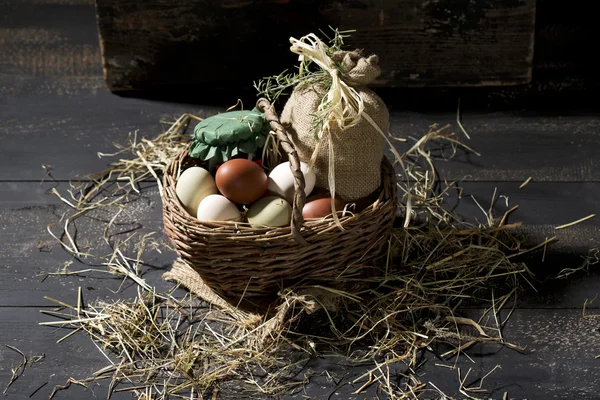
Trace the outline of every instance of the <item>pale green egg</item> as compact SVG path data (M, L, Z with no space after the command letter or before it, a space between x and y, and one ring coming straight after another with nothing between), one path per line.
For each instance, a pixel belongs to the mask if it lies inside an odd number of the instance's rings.
M247 213L247 218L252 227L260 227L264 226L273 227L280 227L288 225L291 220L292 208L286 200L274 196L271 196L260 199L251 205Z
M217 187L214 179L208 171L200 167L192 167L185 170L177 180L176 187L176 194L179 200L188 213L196 218L198 207L201 201L209 195L218 193Z

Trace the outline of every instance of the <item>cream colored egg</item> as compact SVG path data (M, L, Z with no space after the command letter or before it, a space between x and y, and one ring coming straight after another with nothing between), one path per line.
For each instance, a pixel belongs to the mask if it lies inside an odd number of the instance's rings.
M258 201L251 205L247 213L248 222L254 227L266 226L273 227L279 227L289 225L291 218L292 208L288 202L276 196L269 196L258 200Z
M285 162L276 166L269 175L268 184L268 189L271 193L279 196L287 200L292 205L295 191L294 184L293 174L290 168L290 162ZM313 170L309 170L308 165L301 161L301 171L303 172L305 183L305 195L308 197L314 188L316 180L316 176Z
M197 220L205 222L232 221L241 221L241 214L236 205L222 195L212 194L203 199L200 203L197 210Z
M212 176L208 171L200 167L190 167L182 172L176 183L176 194L179 200L189 214L195 217L200 202L209 195L218 193L214 178Z

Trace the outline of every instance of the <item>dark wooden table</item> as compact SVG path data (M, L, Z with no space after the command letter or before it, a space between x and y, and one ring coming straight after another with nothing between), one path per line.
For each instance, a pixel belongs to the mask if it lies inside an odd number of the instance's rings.
M0 322L0 391L6 385L21 356L4 345L14 346L30 357L45 354L44 360L30 366L5 394L7 399L26 399L45 382L49 383L30 398L47 398L55 384L64 384L68 378L83 379L107 364L105 358L85 335L75 335L61 344L56 343L66 332L37 324L51 319L39 311L53 307L43 296L50 296L74 304L81 286L86 301L126 299L134 295L134 286L121 287L121 280L102 274L43 277L73 260L48 234L46 228L66 210L64 204L47 192L52 188L65 189L70 178L104 169L109 161L98 158L97 153L114 151L113 143L124 143L129 132L151 137L161 131L160 119L173 120L186 111L205 117L222 111L237 99L210 106L199 91L194 104L116 96L104 88L93 5L87 0L30 0L22 2L0 0ZM440 164L441 172L450 179L465 179L464 188L483 203L490 199L495 188L509 199L510 205L520 205L510 220L523 222L524 230L533 241L556 235L559 241L548 249L544 262L535 262L537 292L530 290L520 296L517 307L503 333L507 339L526 348L524 355L506 348L475 348L469 353L473 361L460 360L463 376L470 368L472 381L485 375L497 365L502 366L486 378L483 386L491 391L484 398L545 399L600 399L600 319L581 317L584 303L600 294L600 274L594 265L565 279L552 278L563 268L578 268L589 249L600 245L600 217L557 232L553 227L599 212L600 182L600 120L595 113L575 113L558 105L553 112L479 110L476 105L463 100L463 123L472 137L468 143L483 156L462 156L450 163ZM392 133L411 138L420 137L431 123L452 123L455 128L455 104L448 104L446 112L409 111L392 107ZM437 360L429 354L422 368L422 378L460 399L457 371L436 366ZM132 220L148 230L161 231L161 203L156 189L150 189ZM324 377L313 380L305 393L311 398L365 398L368 394L350 395L356 388L338 388ZM171 286L160 277L174 261L174 253L157 254L144 278L162 290ZM57 394L56 399L104 398L107 387L94 385L88 392L76 386ZM481 217L474 203L465 200L460 211L467 217ZM587 307L588 314L599 314L600 299ZM506 209L504 202L496 204L498 214ZM520 190L521 183L532 176L531 183ZM91 223L88 233L100 229ZM44 179L48 167L52 175ZM114 398L129 398L124 393Z

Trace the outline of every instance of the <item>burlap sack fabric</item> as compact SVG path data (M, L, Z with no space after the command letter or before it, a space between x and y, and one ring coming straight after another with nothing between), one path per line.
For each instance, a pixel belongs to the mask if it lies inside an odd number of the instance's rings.
M259 324L265 322L265 314L246 311L222 298L207 285L196 271L179 258L173 264L170 270L163 274L164 279L181 285L209 305L229 314L236 316L246 324ZM338 294L319 287L312 287L297 292L287 291L286 294L281 294L283 300L270 314L270 319L263 327L266 333L285 323L284 319L287 313L298 305L305 313L309 314L323 308L331 312L336 312L342 298Z
M232 311L233 307L225 300L218 295L205 283L197 272L187 264L179 259L174 262L174 263L170 270L163 274L163 278L168 281L172 281L177 283L188 289L189 291L208 303L216 306L224 310Z
M342 132L334 123L330 129L335 159L335 191L344 201L351 201L366 197L379 188L381 181L381 165L385 147L385 138L363 117L358 124ZM315 135L314 126L314 114L325 93L325 89L317 85L298 85L286 103L280 120L290 135L301 160L308 163L311 158L319 140ZM376 54L365 58L359 50L349 51L339 51L334 54L333 60L341 65L343 72L342 79L349 85L355 88L364 101L365 111L378 125L382 132L387 132L389 127L389 112L382 99L365 86L379 76L381 72ZM314 169L317 177L316 187L328 189L329 149L328 140L322 140L314 165Z

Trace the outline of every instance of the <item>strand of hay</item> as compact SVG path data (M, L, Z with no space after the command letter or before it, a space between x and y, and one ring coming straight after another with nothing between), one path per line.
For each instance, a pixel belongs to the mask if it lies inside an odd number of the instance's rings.
M84 183L73 183L68 196L54 193L71 208L56 225L62 229L59 234L49 231L75 257L102 259L107 271L133 281L140 287L136 299L91 304L84 308L81 298L75 306L59 300L50 299L68 312L48 312L60 319L43 325L63 326L86 332L107 358L109 365L81 383L104 379L110 380L108 396L117 391L132 391L140 399L176 397L181 398L199 398L275 396L300 390L314 376L303 367L318 354L334 354L350 363L370 362L374 367L348 383L357 386L357 394L375 384L392 399L414 398L437 387L425 384L415 372L421 352L441 343L449 348L441 357L456 357L478 342L491 342L520 350L502 338L502 328L506 322L499 319L499 313L510 305L519 287L532 274L525 265L514 260L529 250L508 232L519 224L506 224L508 214L495 216L487 209L485 224L467 224L443 204L451 189L460 191L456 184L438 181L432 151L446 145L450 157L462 148L469 151L448 128L435 125L405 153L397 157L403 226L395 230L389 244L388 263L376 266L381 271L368 281L352 282L353 276L342 277L351 284L343 290L324 287L299 286L280 292L281 304L270 316L245 313L220 299L199 279L190 281L184 264L177 262L164 278L176 281L206 302L200 302L194 297L175 298L174 292L158 293L142 277L146 249L150 247L150 236L129 236L124 240L112 240L108 233L121 211L133 205L127 203L130 196L138 195L141 180L160 176L168 162L188 141L183 128L195 117L185 114L165 133L152 140L133 140L127 149L135 158L119 160L107 170ZM106 219L105 241L112 249L108 255L81 251L72 231L73 221L88 213L100 211L115 213ZM459 308L467 302L490 301L489 308L478 321L459 315ZM467 394L473 388L465 385L465 377L460 377L459 389Z

